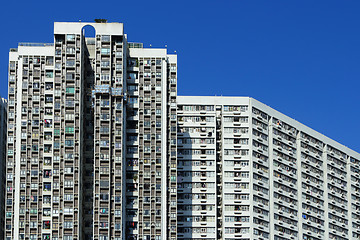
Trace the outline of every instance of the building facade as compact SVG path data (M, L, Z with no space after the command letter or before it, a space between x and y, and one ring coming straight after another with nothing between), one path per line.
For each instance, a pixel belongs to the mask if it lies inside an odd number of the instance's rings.
M7 100L3 98L0 98L0 222L0 226L4 226L6 224L4 223L5 215L4 209L5 203L5 179L6 157L6 144L7 140L6 136L7 132ZM0 236L4 236L4 227L0 227Z
M231 240L270 239L274 240L305 239L317 240L326 239L334 239L343 240L360 238L360 215L359 154L263 104L251 98L245 97L196 97L178 96L178 239L222 239Z
M104 240L111 239L176 239L176 233L176 75L177 63L176 55L168 55L166 49L143 49L141 44L128 43L121 23L54 23L54 44L33 44L21 43L17 49L11 49L9 57L9 106L6 178L6 207L5 239L61 239L65 240L88 239ZM84 30L89 26L95 29L94 38L86 38Z

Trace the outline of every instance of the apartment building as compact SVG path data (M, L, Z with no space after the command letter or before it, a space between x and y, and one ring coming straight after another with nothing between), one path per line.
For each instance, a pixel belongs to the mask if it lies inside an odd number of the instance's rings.
M141 44L127 42L122 23L62 23L54 23L54 43L20 43L17 49L11 49L9 55L9 106L6 176L5 239L73 240L88 239L100 240L141 239L176 239L176 133L176 98L177 60L176 55L168 55L166 49L144 49ZM90 26L95 30L95 36L86 38L84 30Z
M176 128L177 124L176 111L176 93L177 66L176 55L167 55L166 49L152 49L130 48L128 72L127 90L128 96L127 114L126 165L126 217L127 239L176 239L176 192L177 188L176 181L176 145L177 133ZM162 233L167 233L167 238Z
M343 240L360 238L360 183L359 166L360 154L342 145L263 104L249 97L206 97L178 96L178 200L178 239L218 239L231 240L270 239L277 240L300 239L314 240L329 239Z
M5 183L6 151L6 144L7 122L7 100L3 98L0 98L0 222L0 226L5 226L4 222L5 214L4 210L5 200ZM2 227L0 229L0 236L4 236L4 228Z

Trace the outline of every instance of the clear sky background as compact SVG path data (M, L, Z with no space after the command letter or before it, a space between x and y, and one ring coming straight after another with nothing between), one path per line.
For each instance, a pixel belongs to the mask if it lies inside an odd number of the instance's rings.
M144 46L163 47L167 44L169 53L176 51L178 55L178 95L203 95L250 96L353 149L360 152L360 80L360 1L305 0L299 1L261 1L249 0L215 1L211 0L203 1L189 0L173 1L121 1L71 1L67 0L59 1L20 1L1 1L0 6L0 27L2 32L0 40L0 96L7 96L7 82L8 52L10 47L17 47L18 42L53 42L53 21L92 21L96 18L104 18L112 22L123 22L129 41L143 42Z

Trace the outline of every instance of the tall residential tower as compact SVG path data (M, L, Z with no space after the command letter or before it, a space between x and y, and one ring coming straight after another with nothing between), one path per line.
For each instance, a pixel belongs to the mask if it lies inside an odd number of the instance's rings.
M8 142L5 239L61 239L65 240L88 239L106 240L111 239L176 239L176 76L177 62L176 55L168 55L166 49L144 49L141 44L128 43L121 23L54 23L54 44L33 44L21 43L18 48L10 50ZM84 28L93 27L96 33L93 38L85 37Z

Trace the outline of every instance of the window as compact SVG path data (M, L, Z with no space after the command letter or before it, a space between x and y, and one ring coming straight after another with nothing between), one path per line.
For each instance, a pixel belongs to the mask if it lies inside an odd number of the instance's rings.
M60 160L60 156L56 155L53 156L53 161L55 162L59 162Z
M74 94L75 92L75 88L73 87L67 87L66 89L66 93Z
M53 201L54 203L58 203L60 198L58 197L60 196L53 196Z
M65 145L66 147L70 147L74 146L74 140L65 140Z
M127 149L127 153L132 154L137 153L138 149L137 147L128 147Z
M129 73L128 75L128 79L131 80L135 80L137 78L137 74L135 73Z
M106 107L110 105L110 104L109 100L101 100L101 102L100 106L102 107Z
M101 54L104 55L109 55L110 53L110 48L101 48Z
M75 115L70 113L66 113L65 116L65 120L74 120L75 119Z
M55 102L54 105L54 109L60 109L61 107L61 106L60 102Z
M50 221L43 221L43 229L50 229Z
M60 129L54 129L54 136L59 136L60 134Z
M73 47L67 47L66 52L68 54L75 54L75 48Z
M63 210L64 214L73 214L73 208L64 208Z
M45 195L43 197L43 204L50 204L51 202L51 196Z
M138 103L138 98L134 97L130 97L132 98L129 98L129 102L132 104Z
M75 60L73 59L67 59L66 64L67 67L71 67L75 66Z
M50 240L50 234L43 234L42 240ZM54 240L54 238L51 239Z
M44 183L44 191L51 191L51 183Z
M72 201L73 199L73 194L65 194L64 196L64 200L67 201Z
M65 133L74 133L74 127L72 126L68 126L70 127L65 127Z
M44 157L44 165L46 166L50 166L51 164L51 158L49 157Z
M69 221L64 221L64 225L63 223L64 228L72 228L73 226L73 222Z
M32 145L32 151L36 152L37 150L38 152L38 145ZM45 153L45 149L44 147L44 151Z
M74 80L75 78L75 74L73 73L66 73L66 80Z
M52 151L52 145L48 144L47 144L45 145L44 146L44 153L51 153ZM36 149L35 151L39 150L38 149L38 146L37 145L33 145L33 150Z
M37 240L37 234L31 234L30 236L30 240Z
M75 35L73 34L67 34L66 36L66 40L69 41L74 41L75 39Z
M128 91L137 91L138 89L138 85L128 85L127 87Z
M51 95L46 95L45 98L45 102L46 104L53 103L53 96Z
M53 145L54 149L60 149L60 142L58 141L54 141L54 147Z
M101 67L109 67L110 65L110 61L101 61Z
M46 70L45 75L46 78L53 78L53 71L49 70ZM48 90L50 90L49 88Z
M64 183L64 187L73 187L73 181L69 180L65 180Z
M68 107L74 107L75 105L75 104L74 100L66 100L65 102L65 106Z
M44 127L47 128L51 128L52 126L52 119L45 119L44 122Z
M101 37L101 41L105 42L109 42L110 40L110 35L102 35Z
M43 216L51 216L51 209L49 208L44 208L43 211Z
M43 173L43 177L46 178L50 178L52 174L51 175L51 170L44 170Z
M109 81L110 79L110 75L108 74L102 74L101 77L101 81Z

